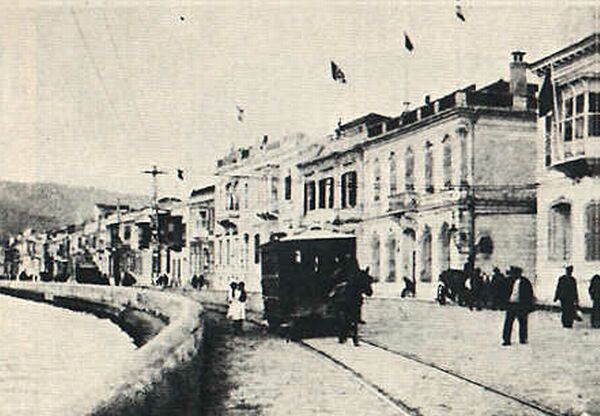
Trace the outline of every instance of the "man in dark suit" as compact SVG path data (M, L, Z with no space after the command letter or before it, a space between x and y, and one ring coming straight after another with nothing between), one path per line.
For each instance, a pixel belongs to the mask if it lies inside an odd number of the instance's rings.
M591 279L588 291L593 303L591 318L591 322L592 328L600 328L600 275L597 274Z
M567 266L565 269L565 274L560 277L558 281L555 293L554 301L560 301L562 313L561 318L563 327L568 328L573 328L573 323L578 305L578 293L576 280L572 274L573 270L573 266Z
M506 308L506 313L503 331L503 346L511 345L511 337L514 320L517 319L519 323L519 339L521 344L527 343L528 335L528 330L527 326L528 320L528 314L532 311L534 300L533 289L531 283L526 277L522 276L522 269L511 265L508 274L511 284L510 294Z

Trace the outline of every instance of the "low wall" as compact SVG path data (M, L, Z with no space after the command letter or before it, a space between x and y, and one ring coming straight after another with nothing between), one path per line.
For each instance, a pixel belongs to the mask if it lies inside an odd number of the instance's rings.
M150 394L156 396L156 391L180 368L188 366L197 356L202 345L203 327L202 310L198 302L178 294L151 289L130 288L59 283L39 283L8 281L0 281L0 292L67 307L72 306L76 309L84 310L98 314L116 315L135 311L142 312L166 323L158 333L152 333L145 339L137 339L142 345L135 353L135 359L119 372L106 381L101 391L88 392L85 397L79 397L75 391L73 399L68 402L62 415L147 414L134 410L147 408L146 397Z

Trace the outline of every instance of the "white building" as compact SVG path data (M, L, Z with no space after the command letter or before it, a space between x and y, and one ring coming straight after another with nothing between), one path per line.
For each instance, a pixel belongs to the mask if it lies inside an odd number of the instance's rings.
M341 126L337 136L318 156L300 163L305 189L302 225L336 229L356 234L358 256L361 267L369 266L372 274L380 280L375 292L399 295L403 276L416 283L418 297L434 297L439 272L449 268L461 268L471 255L475 257L476 266L489 273L495 265L503 270L512 264L522 267L527 275L533 276L535 264L535 179L536 137L535 86L527 84L523 54L515 52L511 66L511 81L501 80L478 90L474 85L431 102L427 97L425 105L394 119L372 113Z
M231 280L244 281L248 290L256 292L260 291L260 245L268 241L276 233L284 233L297 226L302 195L302 185L296 172L295 163L320 147L307 142L307 138L300 133L277 140L270 140L265 135L259 145L232 151L217 163L215 190L215 236L214 241L215 259L214 288L225 289Z
M553 110L538 120L538 156L537 171L539 184L537 218L537 248L538 296L547 301L552 301L556 282L566 264L572 264L579 283L580 298L585 303L589 302L589 297L585 296L590 278L600 271L600 48L600 33L593 33L585 38L531 64L530 68L543 80L549 71L555 87L555 100L552 104Z

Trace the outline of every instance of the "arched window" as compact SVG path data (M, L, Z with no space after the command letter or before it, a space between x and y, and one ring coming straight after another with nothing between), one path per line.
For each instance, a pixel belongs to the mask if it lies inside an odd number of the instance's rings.
M386 244L388 265L388 269L386 279L387 282L396 282L396 239L391 233L388 237Z
M394 152L390 152L389 159L389 192L391 196L397 192L397 170L396 157Z
M414 154L411 148L412 147L408 147L405 153L405 188L408 192L414 190Z
M231 243L229 237L226 241L226 254L225 252L226 260L226 264L229 265L230 265L231 257Z
M244 208L247 209L249 208L249 186L248 182L245 182L244 185Z
M433 160L432 145L430 142L426 142L424 152L424 162L425 184L425 189L427 193L433 193L434 189L433 184Z
M585 212L586 214L586 260L591 261L600 260L600 203L595 202L588 205Z
M255 234L254 239L254 263L257 264L260 262L260 236L259 234Z
M243 254L242 258L243 266L248 269L249 259L249 236L248 234L244 234L243 239L244 243L243 248Z
M467 183L468 168L467 147L466 132L461 131L459 132L460 156L460 179L461 185L466 185Z
M218 261L219 265L222 265L223 263L223 241L221 240L219 240L219 246L218 257Z
M550 208L548 228L548 259L558 261L570 260L571 244L571 205L568 203L562 202L554 205Z
M450 268L450 230L448 225L445 221L440 229L439 238L439 270L442 271L446 270Z
M427 226L425 226L422 237L421 242L421 267L420 280L423 282L430 282L431 280L432 249L432 241L430 228Z
M445 136L443 143L443 182L444 188L449 189L452 187L452 150L450 136Z
M371 274L375 279L379 279L380 271L380 241L378 235L374 234L372 238L371 245Z
M380 163L378 158L376 158L373 162L373 201L377 202L378 201L380 200L381 180L381 168Z

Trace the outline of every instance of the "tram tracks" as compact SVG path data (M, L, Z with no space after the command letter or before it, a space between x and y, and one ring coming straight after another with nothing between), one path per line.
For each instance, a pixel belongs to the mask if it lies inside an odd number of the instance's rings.
M362 343L392 356L409 361L431 371L446 375L458 382L473 386L484 391L488 394L507 400L537 413L550 416L558 416L563 415L560 411L533 400L526 399L487 384L435 363L406 352L396 350L369 339L361 338ZM338 357L324 349L305 341L301 340L296 343L307 351L318 356L347 374L371 393L375 395L393 409L395 413L404 416L422 416L428 414L419 409L411 406L386 389L383 385L375 381ZM257 326L264 327L264 323L250 317L246 321ZM205 308L214 312L224 313L225 308L219 307Z
M526 399L502 390L461 374L455 371L405 352L398 351L365 338L360 338L363 343L384 351L388 353L416 363L445 374L460 381L477 387L485 391L490 393L520 404L528 408L549 416L560 416L564 414L557 410L535 401Z

